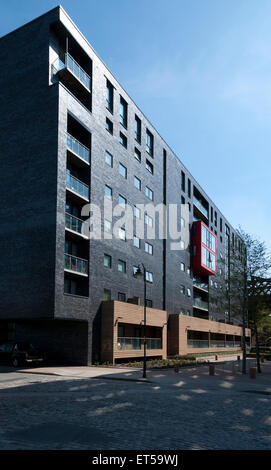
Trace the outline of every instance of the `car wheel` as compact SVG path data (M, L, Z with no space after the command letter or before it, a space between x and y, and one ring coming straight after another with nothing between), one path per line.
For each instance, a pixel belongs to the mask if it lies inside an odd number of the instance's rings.
M16 358L15 357L12 361L13 368L14 367L18 367L19 365L19 360Z

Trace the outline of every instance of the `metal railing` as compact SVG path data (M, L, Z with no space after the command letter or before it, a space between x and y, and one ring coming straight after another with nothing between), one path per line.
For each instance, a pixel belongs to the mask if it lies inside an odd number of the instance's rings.
M143 338L135 337L118 337L117 341L117 345L119 350L142 350L144 347L144 340ZM162 342L161 338L146 338L146 346L148 350L157 349L162 349Z
M69 254L65 254L65 258L64 267L65 269L86 275L88 274L88 261Z
M90 152L88 148L82 144L76 139L74 137L67 133L67 148L69 149L78 156L84 160L88 163L89 163L90 156Z
M90 77L83 69L74 59L69 53L65 53L65 62L64 62L59 58L58 58L53 62L52 66L52 70L54 75L58 73L60 71L64 69L68 69L88 90L91 90L91 79Z
M67 171L66 174L66 185L68 189L70 189L81 196L82 196L87 199L89 199L89 187L84 183L73 176Z
M209 289L208 284L205 283L194 278L193 281L193 285L201 289L208 291Z
M66 212L65 217L65 224L66 228L73 231L83 235L84 234L83 227L84 221Z
M197 348L207 348L209 347L209 343L208 340L198 340L188 339L187 341L187 345L188 347Z
M208 217L208 211L198 199L194 196L193 201L194 205L204 214L207 219Z
M194 307L203 309L207 311L208 311L208 302L203 300L199 298L194 298L193 305Z

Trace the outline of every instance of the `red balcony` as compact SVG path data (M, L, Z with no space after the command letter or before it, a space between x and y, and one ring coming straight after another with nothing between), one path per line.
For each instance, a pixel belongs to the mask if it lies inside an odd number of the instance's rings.
M192 241L193 245L193 267L194 273L202 275L215 275L217 271L217 238L213 232L201 221L193 222L193 237Z

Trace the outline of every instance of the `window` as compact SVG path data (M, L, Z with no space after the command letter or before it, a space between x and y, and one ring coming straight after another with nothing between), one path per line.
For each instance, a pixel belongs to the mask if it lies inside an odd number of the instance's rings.
M184 196L181 196L181 204L185 204L185 200Z
M214 252L216 252L216 240L214 235L203 225L202 226L202 243L208 248Z
M127 179L127 168L123 165L120 163L119 164L119 171L120 175L126 179Z
M153 273L148 271L146 271L146 273L145 278L147 282L153 283Z
M191 297L191 289L189 288L187 288L187 296L190 297Z
M141 144L141 120L136 116L135 115L134 131L135 139L137 142Z
M217 270L216 269L216 259L215 255L208 250L203 246L202 247L202 264L213 271Z
M118 301L125 302L126 302L126 294L124 293L118 292Z
M120 140L119 140L122 146L126 148L127 148L127 138L121 131L120 133Z
M213 222L213 207L211 207L211 222Z
M112 114L113 112L113 104L114 92L114 88L112 84L107 79L106 97L106 107Z
M126 273L126 262L122 261L123 260L118 260L118 263L117 268L119 272Z
M111 291L108 289L104 289L103 300L106 301L111 300Z
M191 198L191 181L188 177L188 197Z
M182 285L180 287L180 292L181 294L185 294L185 287L186 286Z
M153 157L153 146L154 138L153 136L147 128L146 133L146 150L149 155Z
M182 261L180 265L181 271L185 272L183 271L185 271L185 265Z
M145 252L151 255L153 255L153 247L150 243L146 242L145 243Z
M187 310L186 313L187 316L192 316L190 310Z
M112 231L112 225L111 221L109 221L105 219L104 222L104 231L108 233L111 233Z
M126 241L126 233L125 228L119 228L119 238L124 241Z
M112 257L110 255L104 254L104 266L108 268L111 268L112 266Z
M141 153L135 146L134 151L134 156L137 161L141 162Z
M134 207L133 212L135 217L140 219L141 215L141 213L140 209L136 206L134 204Z
M150 188L146 186L145 190L145 194L152 202L153 200L153 192Z
M224 231L223 230L223 224L221 216L220 218L220 232Z
M64 293L67 294L76 295L77 293L77 282L73 280L69 279L65 279L64 284Z
M146 307L151 308L153 307L153 303L152 300L148 299L146 299Z
M215 216L214 219L215 217L214 223L217 228L217 213L215 210L214 215Z
M153 227L153 218L150 216L146 214L145 215L145 224L151 227Z
M187 275L190 276L191 274L191 270L189 266L187 269Z
M133 245L138 248L140 248L140 239L136 236L134 234L133 241Z
M135 176L134 177L134 186L139 190L141 190L141 180Z
M113 166L113 157L110 153L106 151L105 156L105 161L107 164L108 165L112 168Z
M146 160L146 168L152 175L153 173L153 166L151 162L147 159Z
M107 117L106 119L106 129L109 133L113 135L113 125L112 121L110 121Z
M181 187L182 191L186 192L185 191L185 174L182 170L181 173Z
M120 122L126 129L127 127L127 121L128 109L128 105L126 101L121 97L120 98Z
M106 185L105 186L105 197L110 198L108 199L112 199L112 188Z
M125 208L125 207L127 203L127 199L120 195L119 196L118 204L123 207Z

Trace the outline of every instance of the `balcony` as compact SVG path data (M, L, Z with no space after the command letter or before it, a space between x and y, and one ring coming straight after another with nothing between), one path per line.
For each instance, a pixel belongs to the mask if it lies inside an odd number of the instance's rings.
M197 308L207 311L208 311L209 308L208 303L208 302L196 297L194 299L193 305L196 309Z
M60 76L66 73L67 70L73 77L77 79L80 83L82 85L89 91L91 91L91 78L83 69L73 58L69 53L65 53L65 63L59 57L53 62L52 67L52 71L53 75L59 74Z
M84 237L84 238L88 238L85 232L84 231L84 221L66 212L65 217L65 225L66 229L67 229Z
M76 139L69 134L67 132L67 147L69 151L70 151L78 157L85 161L85 162L89 164L90 160L90 153L89 149L82 144Z
M194 278L193 281L193 286L204 291L208 292L209 290L208 284L204 282Z
M208 219L208 211L203 205L199 199L197 199L194 195L193 202L193 203L202 214Z
M241 343L238 341L236 342L232 341L216 340L210 340L210 345L208 340L207 340L188 339L187 342L187 346L190 348L228 348L236 348L241 347Z
M84 183L72 175L71 175L69 171L67 169L66 176L66 185L67 189L68 189L77 195L83 198L88 201L89 201L89 187Z
M65 258L64 267L65 271L67 271L79 274L84 276L88 276L88 261L69 254L65 254Z
M117 345L119 350L139 350L144 349L144 340L143 338L135 337L119 337L117 340ZM151 350L162 349L162 342L161 338L146 338L146 346L147 350Z

